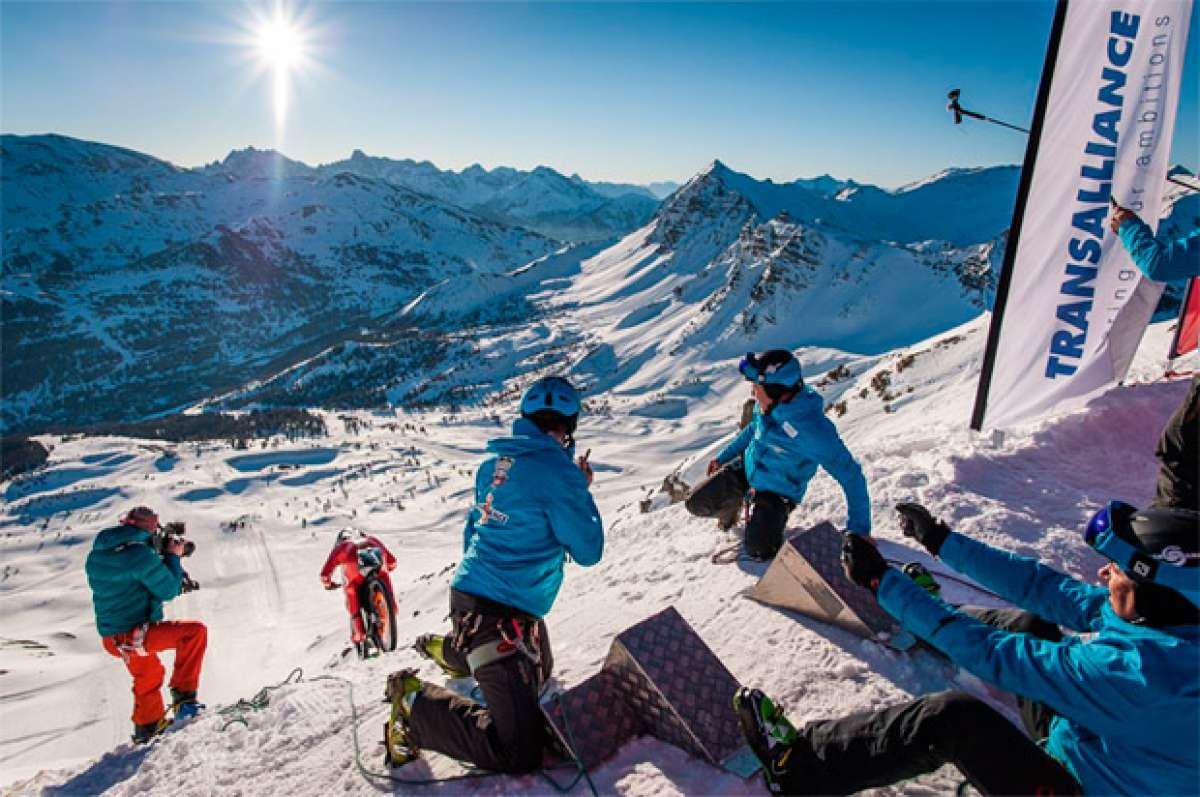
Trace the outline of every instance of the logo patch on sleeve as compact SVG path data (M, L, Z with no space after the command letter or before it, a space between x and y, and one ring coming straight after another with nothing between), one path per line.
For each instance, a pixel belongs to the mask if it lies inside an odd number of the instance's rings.
M496 461L493 474L492 487L499 487L507 481L509 471L513 463L513 459L508 457L499 457Z
M798 435L798 431L787 421L783 421L782 427L785 432L789 437L794 438Z

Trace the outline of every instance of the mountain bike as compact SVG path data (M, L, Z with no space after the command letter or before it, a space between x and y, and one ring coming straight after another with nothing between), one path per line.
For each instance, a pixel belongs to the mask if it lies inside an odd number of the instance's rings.
M398 640L395 599L385 582L378 577L383 565L381 553L376 548L370 547L358 551L358 570L365 577L358 589L359 611L366 636L362 641L355 643L356 652L361 660L370 657L373 649L379 654L396 650Z

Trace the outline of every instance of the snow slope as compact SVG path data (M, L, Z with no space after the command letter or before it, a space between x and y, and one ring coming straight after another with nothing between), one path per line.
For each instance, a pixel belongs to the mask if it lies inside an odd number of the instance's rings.
M348 628L339 596L321 591L316 576L338 527L354 523L379 535L400 557L396 581L404 640L443 627L450 569L460 555L462 514L485 440L498 431L492 413L511 418L511 403L452 416L354 413L328 417L331 437L243 452L213 445L166 446L119 438L59 439L44 470L6 486L0 524L0 783L7 794L376 794L353 767L347 691L340 682L306 681L274 692L270 707L222 733L215 711L145 750L124 744L130 700L124 669L97 646L82 565L93 536L132 503L150 503L166 519L185 520L199 547L186 566L203 588L168 605L169 617L201 617L211 629L202 693L211 706L231 703L303 666L306 678L332 673L353 682L369 766L378 768L374 746L385 709L379 701L387 672L420 661L406 650L366 663L340 659ZM617 392L592 394L579 436L597 471L594 490L608 529L605 559L593 569L570 566L562 594L548 619L561 685L570 686L596 671L615 633L673 604L743 683L760 686L783 701L796 721L873 708L952 685L955 673L928 654L901 655L822 624L775 611L738 597L764 569L761 565L712 566L708 555L731 539L657 495L648 515L637 507L674 469L693 480L710 454L729 434L746 390L729 359L696 364L668 390L655 366L635 369ZM906 544L891 521L890 505L902 499L920 499L964 532L1090 578L1099 562L1077 535L1089 512L1111 496L1143 503L1151 494L1155 469L1151 451L1161 426L1186 391L1184 383L1159 381L1170 331L1164 323L1150 329L1127 384L1109 391L1085 409L1000 435L976 436L966 429L988 319L982 317L904 348L869 356L815 348L802 351L807 374L868 474L877 536L888 556L936 565ZM635 795L760 793L760 786L717 771L662 743L644 738L627 746L593 775L601 792ZM835 484L822 473L791 520L794 527L844 519L844 502ZM449 784L443 791L546 792L546 783L528 776ZM958 783L953 771L945 770L880 793L945 794ZM405 771L409 776L454 773L452 763L434 757ZM980 600L968 587L942 580L952 600ZM237 517L249 521L242 532L221 530Z

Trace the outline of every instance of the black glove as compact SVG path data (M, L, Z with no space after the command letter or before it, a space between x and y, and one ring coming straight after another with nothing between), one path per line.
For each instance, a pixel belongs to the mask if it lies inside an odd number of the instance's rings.
M900 524L904 535L914 539L923 546L934 556L938 555L941 547L950 533L950 528L943 522L934 518L924 506L916 503L899 503L895 506L900 518Z
M855 583L873 592L877 590L881 579L888 569L887 563L874 544L867 537L849 532L845 537L841 553L842 563L847 576Z
M200 584L193 579L184 571L182 576L181 585L181 593L186 594L200 589Z

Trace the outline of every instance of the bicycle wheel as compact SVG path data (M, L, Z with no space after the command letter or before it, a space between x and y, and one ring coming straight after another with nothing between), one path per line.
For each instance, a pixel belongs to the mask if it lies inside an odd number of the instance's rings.
M374 620L369 632L379 652L390 652L395 650L397 646L397 630L395 614L392 610L392 600L385 586L377 580L373 579L370 583L368 594L370 612Z

